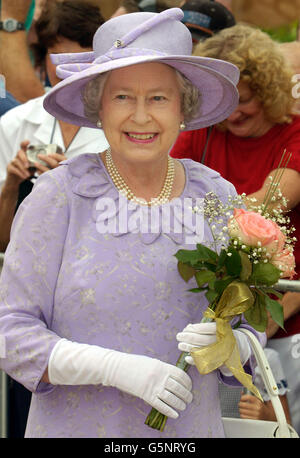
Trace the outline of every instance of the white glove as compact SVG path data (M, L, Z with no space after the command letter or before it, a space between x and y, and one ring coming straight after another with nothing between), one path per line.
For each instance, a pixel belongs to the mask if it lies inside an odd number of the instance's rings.
M48 365L48 375L50 383L54 385L92 385L102 384L106 386L111 386L142 399L168 417L175 418L179 416L176 410L185 410L186 404L192 402L192 382L190 378L183 370L172 365L147 356L124 353L92 345L82 344L61 339L52 350Z
M216 322L190 324L185 327L182 332L177 334L176 339L180 342L178 345L178 349L185 352L190 352L192 348L203 347L210 345L216 342ZM236 339L238 346L242 365L244 365L248 360L251 354L251 348L246 335L238 330L233 330L233 333ZM218 367L224 376L232 376L232 372L225 365ZM185 360L188 364L195 365L192 356L186 356Z

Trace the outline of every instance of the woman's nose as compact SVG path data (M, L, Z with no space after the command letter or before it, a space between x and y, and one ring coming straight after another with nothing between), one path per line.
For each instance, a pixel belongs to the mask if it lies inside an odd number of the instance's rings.
M230 114L230 116L226 119L230 122L233 122L238 121L241 116L241 112L238 107L234 112Z
M136 102L131 118L138 124L144 124L150 121L151 120L151 116L149 111L149 107L147 105L147 101L143 100L141 100Z

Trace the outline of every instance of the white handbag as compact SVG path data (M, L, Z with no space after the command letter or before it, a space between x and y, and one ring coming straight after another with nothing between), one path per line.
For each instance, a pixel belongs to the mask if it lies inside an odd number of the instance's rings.
M262 378L273 406L277 421L267 421L246 419L222 417L224 428L226 438L297 438L299 437L296 431L287 423L285 415L278 393L278 388L262 347L257 339L252 332L243 328L238 329L246 334L250 343L259 368L260 368Z

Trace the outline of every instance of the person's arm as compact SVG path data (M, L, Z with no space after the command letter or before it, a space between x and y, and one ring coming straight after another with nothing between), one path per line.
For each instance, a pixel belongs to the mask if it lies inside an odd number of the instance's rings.
M181 351L189 353L190 354L184 358L188 364L197 365L197 361L194 360L194 356L190 356L191 351L197 348L201 349L202 348L216 343L217 339L216 331L217 332L216 322L206 323L188 324L181 332L176 335L176 338L179 343L177 348ZM249 361L251 354L251 348L247 336L238 329L234 329L233 333L238 349L242 366L245 366ZM233 375L230 369L224 364L218 368L223 376L232 378Z
M111 386L142 399L165 415L175 419L179 416L178 412L185 409L187 404L192 401L192 382L189 376L181 369L173 365L148 356L140 355L117 351L99 346L79 343L62 338L54 347L50 355L47 368L41 381L55 385L96 385Z
M0 252L5 252L9 242L11 226L13 221L15 210L17 204L18 194L18 188L6 186L4 184L0 197Z
M296 170L287 168L284 172L280 181L279 186L280 191L287 201L287 207L281 207L284 209L289 210L293 208L300 203L300 173ZM271 182L270 177L274 179L276 171L272 170L268 175L264 182L263 186L257 191L253 193L248 195L247 198L254 198L258 201L254 204L261 204L264 200L267 191ZM270 208L277 206L279 202L279 199L270 204ZM252 201L246 201L246 205L253 205Z
M249 419L271 421L277 421L274 409L271 401L265 401L263 402L252 395L242 394L240 399L239 406L240 417L245 419ZM287 422L291 425L291 418L288 403L287 396L285 395L279 396L279 397L284 410Z
M284 171L279 184L279 189L286 200L287 206L281 206L282 210L291 210L299 204L300 200L300 173L295 169L299 167L298 163L299 149L299 133L296 129L294 132L293 139L294 145L287 146L287 151L292 151L292 160L295 168L286 168ZM282 304L284 313L284 320L286 320L295 314L300 311L300 293L286 292L280 302ZM262 187L254 193L247 196L248 199L255 198L257 202L254 203L254 205L262 203L269 188L271 181L269 177L273 177L273 182L276 172L274 169L267 176ZM269 315L266 333L268 338L271 338L277 331L279 327ZM281 200L275 200L268 208L277 207ZM252 205L251 200L246 200L246 205ZM278 169L282 171L284 169Z
M285 321L300 311L300 293L296 292L286 292L282 298L279 302L282 304L284 316L284 321ZM279 329L278 325L269 315L268 322L266 332L267 338L270 339Z
M62 170L53 177L50 172L39 177L30 195L21 204L12 224L11 239L6 251L0 279L0 334L4 339L5 356L0 359L0 368L31 391L48 390L54 387L40 385L51 351L60 338L51 328L53 309L53 296L61 263L64 243L69 222L68 190L63 166Z
M23 141L20 146L21 149L18 152L16 156L7 166L7 175L0 194L0 251L3 252L5 251L9 242L11 229L19 194L19 187L21 183L32 175L29 170L29 163L26 156L26 149L30 141Z
M7 165L7 175L0 194L0 252L4 252L8 245L10 238L10 233L19 194L19 185L25 180L30 178L34 174L34 169L29 169L30 165L26 154L27 146L31 143L27 140L20 143L20 149L14 159ZM37 162L34 163L35 169L39 175L43 174L51 169L55 168L63 161L67 159L64 154L53 154L46 156L39 153L38 158L44 161L48 165L46 166Z
M7 32L0 30L0 72L4 75L6 82L6 89L19 101L23 103L33 98L43 95L44 91L43 85L37 76L30 59L27 41L26 31ZM12 18L21 22L25 22L31 2L31 0L2 0L1 5L1 19L2 21L8 18Z
M54 153L47 155L39 154L36 156L48 165L46 166L38 162L35 163L35 167L37 172L39 175L59 166L60 162L67 160L67 157L63 154L55 153Z

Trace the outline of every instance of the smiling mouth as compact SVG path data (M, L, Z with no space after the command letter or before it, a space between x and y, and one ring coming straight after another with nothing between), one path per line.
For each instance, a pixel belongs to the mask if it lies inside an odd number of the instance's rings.
M248 120L249 119L248 115L247 117L244 117L235 121L231 121L231 124L234 125L238 126L244 124L244 122Z
M150 140L154 138L157 134L153 133L145 133L141 134L137 133L126 132L127 136L128 136L133 139L138 140Z

